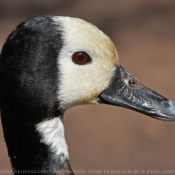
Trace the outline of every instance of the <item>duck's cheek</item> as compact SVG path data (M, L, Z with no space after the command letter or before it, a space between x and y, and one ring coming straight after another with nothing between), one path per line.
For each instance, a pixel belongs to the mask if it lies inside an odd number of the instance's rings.
M114 71L117 68L110 61L107 65L101 63L94 60L92 63L85 65L75 65L71 63L71 66L68 66L61 64L60 75L60 81L58 94L58 98L61 99L60 104L61 108L65 110L71 107L83 104L98 104L99 100L98 95L105 90L108 86Z
M95 93L92 93L85 97L84 102L87 104L98 104L99 102L98 94L100 93L97 92L93 92Z
M111 70L107 72L108 71L106 71L98 76L96 77L98 78L93 79L93 76L89 82L92 82L87 86L85 87L86 91L84 91L84 103L89 104L99 104L99 99L98 95L104 91L108 86L110 82L110 80L113 74L113 69L111 69Z
M107 88L107 83L104 83L104 81L101 85L97 83L92 84L91 86L94 86L91 88L90 86L87 92L85 92L83 101L84 101L85 104L97 104L99 103L99 99L98 96L103 90Z

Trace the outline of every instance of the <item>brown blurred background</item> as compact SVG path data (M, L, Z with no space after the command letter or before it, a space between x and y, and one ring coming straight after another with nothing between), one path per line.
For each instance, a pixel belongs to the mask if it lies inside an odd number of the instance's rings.
M0 48L1 48L7 36L17 24L28 18L38 15L56 15L78 17L94 24L111 37L118 49L121 63L126 69L144 84L175 101L175 1L173 0L93 0L78 0L74 1L70 0L29 0L31 1L18 0L14 1L10 0L0 0ZM69 147L72 168L76 170L123 170L128 169L132 171L138 170L140 175L142 170L158 170L159 174L163 174L163 170L175 170L175 122L162 122L123 108L101 105L95 106L88 105L71 108L67 111L64 117L65 123L66 137ZM10 163L7 152L1 125L0 126L0 170L11 169ZM114 173L117 174L128 174L126 173ZM92 175L97 173L91 173Z

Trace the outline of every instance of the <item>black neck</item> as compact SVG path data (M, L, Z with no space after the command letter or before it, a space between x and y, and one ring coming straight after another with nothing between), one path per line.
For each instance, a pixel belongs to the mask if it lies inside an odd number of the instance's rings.
M2 110L1 114L5 140L7 145L8 151L11 161L14 172L15 175L20 174L25 174L25 171L33 171L33 174L37 174L41 171L42 172L38 174L46 175L44 174L55 175L63 175L67 173L72 174L70 165L68 160L65 160L65 162L61 162L59 156L55 156L54 152L51 152L49 146L41 142L42 138L40 134L36 129L36 123L31 119L39 116L32 116L31 117L32 113L22 106L18 106L14 104L14 105L8 105L11 107L7 110ZM13 109L11 108L13 106Z
M63 46L64 41L62 37L61 24L56 24L52 16L45 16L43 17L35 17L20 24L8 37L2 49L0 60L0 103L2 123L6 142L8 148L8 152L11 159L12 167L16 170L34 170L39 171L43 170L50 171L60 169L64 169L70 167L67 159L64 163L60 163L59 157L55 157L54 153L49 148L49 146L41 142L42 137L38 131L36 131L36 125L44 121L60 116L61 112L59 110L59 99L57 99L57 93L59 85L59 79L58 75L59 71L58 66L59 54ZM14 174L26 174L17 172ZM41 174L50 174L42 172ZM57 173L49 173L53 175Z

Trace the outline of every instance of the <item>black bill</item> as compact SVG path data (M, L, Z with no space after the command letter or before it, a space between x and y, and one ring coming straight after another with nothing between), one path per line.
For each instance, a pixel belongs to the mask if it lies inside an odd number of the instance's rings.
M99 96L99 99L100 97L102 103L114 105L123 107L134 110L157 119L169 121L171 121L175 120L175 103L152 90L142 84L125 70L122 66L118 66L118 67L115 72L107 89L102 92Z

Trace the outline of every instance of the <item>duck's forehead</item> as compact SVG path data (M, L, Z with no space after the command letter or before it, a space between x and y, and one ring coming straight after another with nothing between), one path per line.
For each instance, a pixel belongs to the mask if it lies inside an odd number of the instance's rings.
M113 43L109 37L96 27L93 25L83 20L77 18L63 17L59 17L54 19L56 23L57 22L60 23L63 28L64 41L67 47L67 51L72 53L78 51L84 51L88 53L92 56L95 57L99 57L102 59L110 59L115 65L119 65L119 61L117 52L115 47Z

